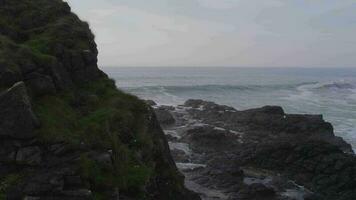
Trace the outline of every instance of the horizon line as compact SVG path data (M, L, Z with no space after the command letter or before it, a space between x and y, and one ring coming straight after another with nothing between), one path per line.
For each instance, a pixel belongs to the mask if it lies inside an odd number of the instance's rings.
M102 65L98 67L101 68L99 67L108 68L307 68L305 69L318 68L322 69L325 68L331 68L336 69L334 68L343 69L350 69L348 68L356 69L356 66L152 66L154 65L146 66L120 66L108 65L106 66Z

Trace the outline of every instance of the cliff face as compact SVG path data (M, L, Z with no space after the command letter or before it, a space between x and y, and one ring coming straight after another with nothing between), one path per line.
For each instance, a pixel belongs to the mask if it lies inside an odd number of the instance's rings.
M97 51L93 36L87 23L80 21L76 15L72 13L68 5L60 0L0 0L0 170L0 199L83 199L119 199L156 199L200 199L183 187L183 178L178 172L170 154L166 139L150 107L136 97L124 93L116 89L114 82L97 68Z

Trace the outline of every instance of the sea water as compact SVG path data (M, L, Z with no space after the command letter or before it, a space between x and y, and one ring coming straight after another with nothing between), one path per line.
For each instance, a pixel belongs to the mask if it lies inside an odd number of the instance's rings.
M266 105L279 105L283 107L287 113L323 114L324 119L332 123L335 129L335 134L342 137L356 149L356 68L255 68L197 67L107 67L102 68L109 76L115 80L118 87L125 91L133 94L145 99L150 99L162 105L177 105L182 104L188 99L202 99L212 101L221 104L233 106L237 109L245 109L258 107Z

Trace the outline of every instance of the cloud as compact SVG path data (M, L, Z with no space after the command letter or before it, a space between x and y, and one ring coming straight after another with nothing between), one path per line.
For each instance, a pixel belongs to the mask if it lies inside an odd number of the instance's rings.
M200 5L208 8L219 9L231 9L239 5L240 1L241 0L197 0Z
M100 52L99 57L100 64L104 66L177 66L181 65L188 66L337 66L355 66L356 59L353 55L356 51L356 43L354 36L356 32L355 21L356 17L354 0L335 1L331 0L296 1L292 0L270 0L266 1L254 0L169 0L106 0L68 0L74 10L82 18L88 21L94 31Z

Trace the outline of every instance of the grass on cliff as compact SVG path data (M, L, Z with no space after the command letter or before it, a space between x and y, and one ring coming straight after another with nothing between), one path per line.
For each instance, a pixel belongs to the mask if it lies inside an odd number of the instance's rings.
M146 133L148 106L136 97L117 90L113 81L106 79L102 79L75 89L74 92L64 92L59 95L42 97L34 100L35 104L34 109L42 124L37 133L44 143L63 142L75 145L86 145L88 148L106 152L111 150L114 163L112 168L108 167L90 159L87 154L83 154L80 160L80 166L82 174L95 191L100 192L109 186L116 187L125 192L140 196L144 193L144 188L152 174L152 167L149 162L145 163L142 156L150 152L153 147L152 140Z

